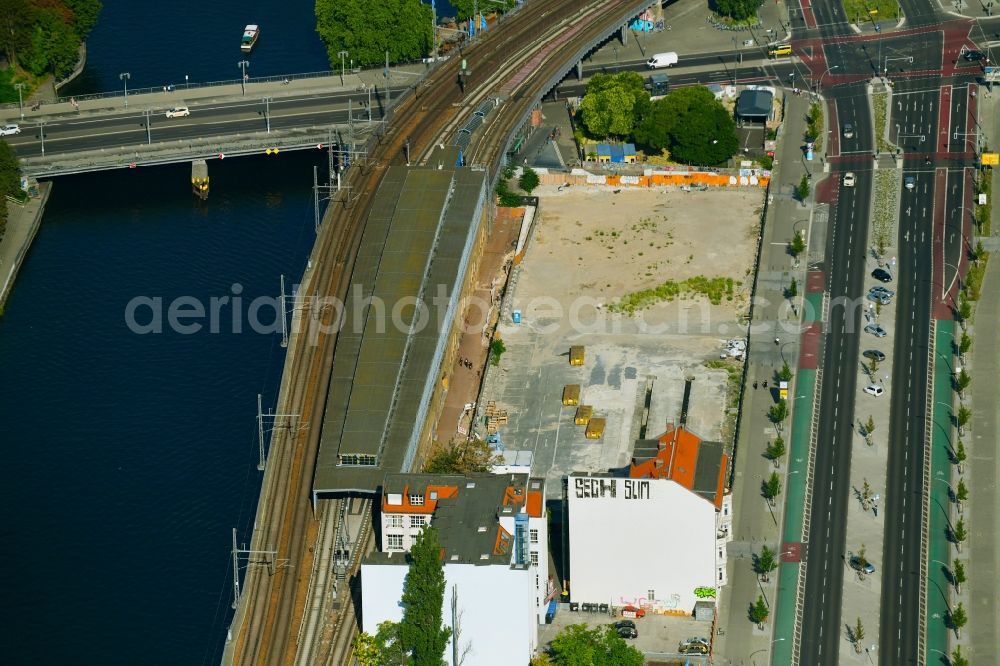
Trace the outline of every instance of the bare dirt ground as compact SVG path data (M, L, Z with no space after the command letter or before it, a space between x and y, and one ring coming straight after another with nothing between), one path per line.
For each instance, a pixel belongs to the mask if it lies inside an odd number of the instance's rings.
M538 219L530 242L530 258L517 290L518 302L531 309L532 299L555 298L565 309L581 299L592 299L597 306L605 306L630 293L652 288L668 280L679 282L693 277L730 278L737 282L734 298L711 306L705 296L683 297L645 309L639 317L648 324L667 325L676 333L692 306L715 322L734 321L746 307L763 197L762 190L714 190L685 192L678 190L622 189L616 194L609 188L571 188L558 192L555 187L544 187L534 191L541 199Z

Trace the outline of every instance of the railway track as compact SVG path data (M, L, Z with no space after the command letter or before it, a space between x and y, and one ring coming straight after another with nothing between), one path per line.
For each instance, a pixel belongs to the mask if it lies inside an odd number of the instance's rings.
M497 30L488 32L462 55L472 68L463 93L457 84L462 58L446 60L399 100L388 116L395 119L371 143L368 158L348 173L346 193L330 205L321 228L300 293L322 297L341 297L346 294L366 218L386 168L405 163L404 148L409 141L410 153L425 162L444 131L453 130L478 101L501 94L501 84L522 77L511 86L512 94L482 134L468 162L492 168L500 163L505 140L550 79L579 47L574 45L603 33L610 16L620 20L636 2L597 0L554 0L529 2ZM298 427L274 432L251 548L257 550L276 549L278 560L288 560L288 567L248 567L234 628L233 644L224 660L239 664L346 663L355 629L352 594L344 594L340 610L333 618L313 605L305 614L315 550L311 547L320 528L311 503L311 486L336 339L331 329L333 312L308 303L297 309L299 326L291 336L278 406L279 413L299 413ZM348 576L354 576L373 536L368 528L355 547L354 565ZM332 631L317 624L333 619ZM558 39L568 31L576 39ZM299 646L298 636L310 637Z

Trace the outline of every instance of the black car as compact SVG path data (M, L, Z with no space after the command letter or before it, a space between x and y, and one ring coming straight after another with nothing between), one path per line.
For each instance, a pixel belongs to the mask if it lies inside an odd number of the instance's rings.
M882 351L875 349L870 349L863 352L863 357L880 362L885 361L886 355Z
M976 62L981 61L986 59L986 55L980 51L974 50L967 50L963 55L964 59L969 62Z
M884 283L892 282L892 275L886 270L882 268L877 268L871 272L871 276L876 279Z
M615 626L617 632L619 636L623 638L630 639L637 638L638 634L637 630L634 626L617 626L623 623L617 623Z

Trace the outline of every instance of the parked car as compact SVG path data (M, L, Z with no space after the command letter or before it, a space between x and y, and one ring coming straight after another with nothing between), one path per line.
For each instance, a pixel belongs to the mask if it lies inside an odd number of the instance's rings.
M865 561L863 567L860 556L855 555L850 558L850 566L856 570L862 571L867 574L871 574L875 572L875 566L871 562Z
M849 139L854 137L854 127L852 123L846 122L843 126L843 134L844 138L848 138Z
M906 176L904 179L904 184L906 189L911 191L915 189L915 176Z
M983 60L987 60L986 56L983 52L976 50L967 50L963 55L964 59L969 62L977 62Z
M884 283L892 282L892 275L886 270L882 268L877 268L871 272L871 276L876 279Z
M0 129L0 136L7 136L19 134L22 132L18 124L4 124Z
M877 397L881 396L885 392L882 386L875 384L870 384L865 387L864 392L870 395Z
M864 331L873 335L880 338L887 336L887 331L882 327L878 324L869 324L864 327Z
M877 285L873 286L869 289L869 294L880 294L891 298L891 297L895 295L895 292L881 285Z
M616 631L620 637L628 639L633 639L638 637L637 629L633 625L633 627L622 626L624 627L616 627Z
M169 118L185 117L190 115L190 111L188 107L184 106L172 108L166 111L165 116Z
M848 172L844 175L843 183L845 187L854 187L856 182L855 174L852 172Z
M877 292L869 292L867 296L868 300L876 302L882 305L888 305L891 301L891 297L883 293Z
M886 355L882 351L875 349L870 349L863 352L863 357L880 362L885 361Z
M678 648L678 652L682 654L707 654L709 651L709 646L699 643L689 643L691 644L681 643Z
M613 624L616 629L629 628L635 629L636 627L634 621L625 619L627 620L621 620Z
M675 52L655 53L646 63L650 69L655 69L667 67L677 64L679 59L678 54Z

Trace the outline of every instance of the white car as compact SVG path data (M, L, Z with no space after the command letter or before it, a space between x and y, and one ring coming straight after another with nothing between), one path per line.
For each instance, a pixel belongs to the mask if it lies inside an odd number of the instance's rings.
M188 107L184 106L180 107L175 107L170 109L166 111L165 116L169 118L185 117L190 115L190 111Z
M7 136L20 134L21 132L19 125L15 124L4 124L0 129L0 136Z
M844 175L843 183L845 187L854 187L856 182L855 174L853 172L849 172Z
M868 394L876 397L880 396L885 392L882 386L875 384L870 384L864 388L864 392Z

